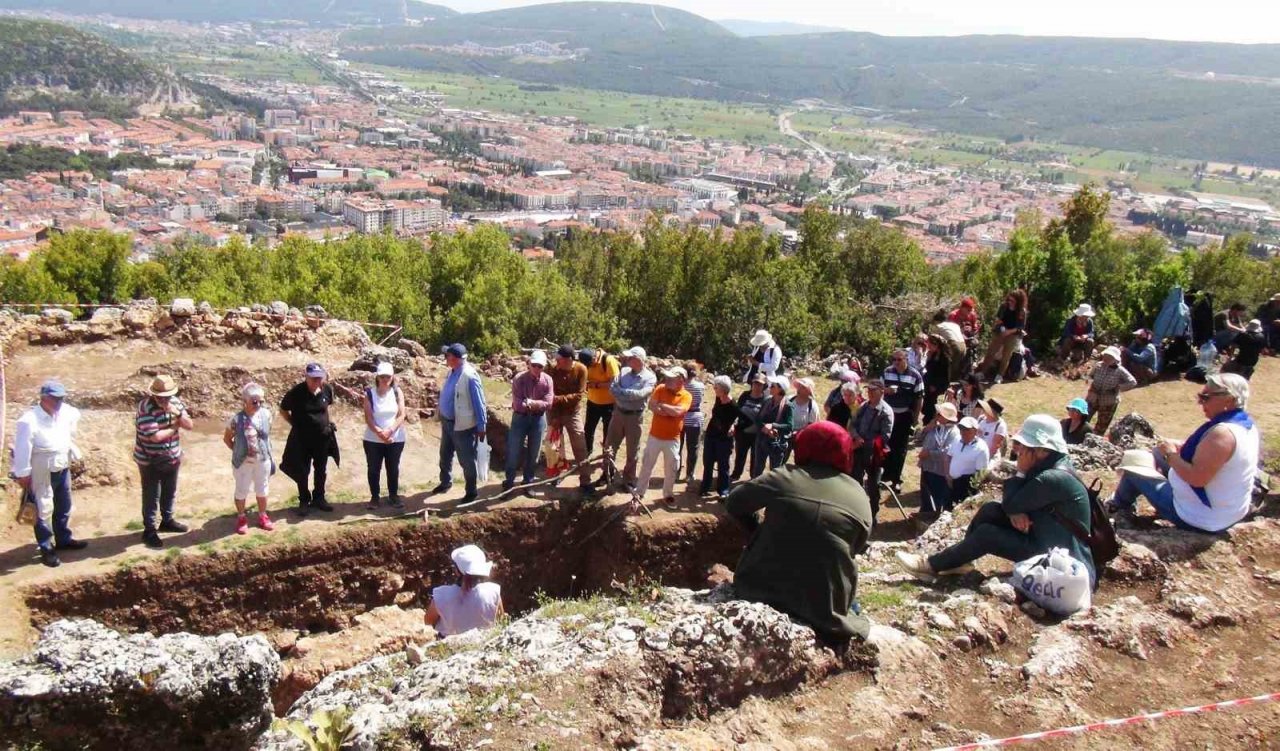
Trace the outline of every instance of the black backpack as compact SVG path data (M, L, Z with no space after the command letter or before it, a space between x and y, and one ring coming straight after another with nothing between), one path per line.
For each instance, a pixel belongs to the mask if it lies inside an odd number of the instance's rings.
M1086 487L1089 502L1090 516L1090 528L1087 532L1078 522L1059 513L1055 507L1050 510L1053 516L1070 531L1078 540L1086 545L1090 550L1096 572L1100 573L1110 561L1114 560L1119 555L1119 544L1113 527L1100 497L1102 484L1100 479L1095 479L1092 484Z

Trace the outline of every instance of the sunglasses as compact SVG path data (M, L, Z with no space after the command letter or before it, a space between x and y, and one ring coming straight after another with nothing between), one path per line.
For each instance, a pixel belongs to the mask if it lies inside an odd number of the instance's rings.
M250 405L259 406L263 403L261 399L253 399L249 400Z
M1201 392L1196 395L1197 402L1204 404L1214 397L1226 395L1227 392L1221 391L1214 391L1210 392Z

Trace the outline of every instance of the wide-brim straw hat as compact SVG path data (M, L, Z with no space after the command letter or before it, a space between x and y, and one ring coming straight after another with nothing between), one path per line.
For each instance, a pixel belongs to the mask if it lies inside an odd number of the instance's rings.
M157 397L172 397L179 391L176 382L171 376L165 375L158 375L153 380L148 390L151 395Z
M1124 452L1122 459L1117 469L1132 473L1136 475L1152 479L1164 479L1164 475L1156 467L1154 457L1150 450L1142 449L1132 449Z
M768 331L761 329L756 332L750 341L750 346L755 347L759 347L764 346L772 341L772 338Z
M948 421L953 423L958 421L958 410L956 406L948 402L944 402L937 406L937 414Z

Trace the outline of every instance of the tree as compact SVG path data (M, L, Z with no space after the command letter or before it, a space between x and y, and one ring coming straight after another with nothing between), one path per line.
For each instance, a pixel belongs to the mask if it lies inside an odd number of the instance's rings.
M1045 232L1051 237L1063 232L1072 246L1078 248L1082 246L1097 232L1110 232L1111 228L1106 219L1110 203L1110 194L1093 183L1087 183L1063 204L1064 217L1051 221Z
M131 253L131 241L129 235L78 230L67 234L53 235L48 249L44 254L44 267L57 285L71 292L80 304L116 303L127 300L131 294L129 257Z

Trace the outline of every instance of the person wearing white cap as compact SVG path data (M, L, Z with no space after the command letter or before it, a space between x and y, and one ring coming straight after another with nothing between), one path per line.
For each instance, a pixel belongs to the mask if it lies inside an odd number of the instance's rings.
M299 504L294 513L305 517L313 509L321 511L334 511L325 498L328 458L332 456L336 464L341 460L335 427L329 415L329 408L334 399L333 389L327 382L327 373L319 363L312 362L304 370L305 380L297 384L286 393L279 404L280 415L291 426L280 465L280 470L297 484ZM313 470L314 479L310 489L307 485Z
M822 411L814 398L815 382L810 378L805 377L792 380L791 384L795 391L795 395L790 401L792 407L794 428L796 432L811 424L823 419Z
M942 510L950 508L950 486L948 480L948 466L951 449L961 439L955 424L959 419L958 411L954 404L945 402L938 405L933 422L925 426L922 447L918 455L917 462L921 471L920 507L919 516L922 521L932 521Z
M1095 311L1089 303L1081 303L1064 325L1063 331L1058 343L1058 356L1066 362L1078 362L1087 360L1092 354L1095 343Z
M1197 398L1206 420L1185 442L1163 441L1152 451L1132 450L1125 453L1120 465L1121 478L1108 506L1132 512L1138 496L1146 497L1159 516L1185 529L1213 532L1225 530L1243 519L1249 513L1261 445L1260 433L1246 410L1250 393L1249 384L1243 377L1233 374L1209 375Z
M684 386L688 375L683 367L676 366L664 371L664 383L656 387L649 399L648 407L653 413L649 436L646 443L641 471L632 494L632 510L638 510L659 456L663 461L663 502L670 504L675 502L674 491L678 461L679 441L683 428L685 416L692 404L692 395Z
M750 340L752 350L745 360L747 367L742 380L743 383L750 383L752 379L758 372L770 378L776 376L781 365L783 354L781 349L767 330L759 329Z
M188 527L174 518L174 510L182 452L180 444L180 430L192 430L194 424L184 405L177 397L178 387L175 380L167 375L157 375L153 380L144 399L140 401L135 412L135 443L133 458L140 471L142 521L144 526L142 540L146 546L155 549L164 547L158 532L185 533Z
M80 455L74 441L81 412L64 401L67 395L65 387L57 380L48 380L40 386L38 403L26 410L17 421L14 438L11 471L24 493L29 494L36 508L34 534L43 564L50 567L60 566L57 550L78 550L87 547L86 542L75 539L69 526L69 518L72 509L70 463Z
M399 467L406 440L405 424L407 413L403 393L395 381L394 367L390 362L382 361L376 368L374 386L365 389L363 396L363 407L366 429L363 438L363 446L367 462L367 476L370 493L370 511L381 507L380 484L381 468L385 462L389 505L393 508L404 508L399 495Z
M273 531L274 525L267 512L269 479L275 468L270 439L272 418L270 409L263 409L265 391L259 384L251 382L242 388L242 409L230 418L224 431L223 442L231 451L234 482L233 498L237 513L236 534L248 534L247 500L250 490L255 490L259 527L265 531Z
M979 472L987 469L990 458L989 446L982 437L978 420L971 416L965 416L958 422L959 438L948 450L948 481L950 485L950 493L945 510L951 510L974 493L973 478Z
M1257 319L1252 319L1246 324L1245 331L1236 335L1226 349L1232 353L1231 359L1222 366L1221 372L1237 374L1248 380L1252 375L1262 352L1267 346L1267 341L1263 331L1262 323Z
M451 558L461 577L460 584L439 586L433 589L431 602L425 615L426 624L434 627L443 638L489 627L504 615L500 584L486 580L492 573L493 563L487 560L484 552L477 545L466 545L451 551Z
M526 485L534 481L538 455L547 426L546 413L552 406L554 394L553 378L547 373L548 357L543 350L537 349L532 352L529 358L526 371L515 377L512 387L512 420L507 439L507 452L503 490L509 490L514 487L517 468L523 459L523 480Z
M1103 351L1100 364L1095 367L1090 376L1090 384L1085 398L1091 414L1097 416L1094 429L1097 434L1104 437L1121 401L1120 393L1134 388L1138 383L1133 375L1120 364L1122 353L1118 347L1110 346Z
M1143 328L1133 331L1131 343L1122 351L1121 364L1131 373L1140 384L1148 384L1154 381L1158 375L1159 371L1158 350L1153 340L1153 333L1148 329Z
M757 430L752 458L751 477L757 477L764 473L766 460L771 470L784 464L789 451L791 437L794 431L794 422L792 406L787 399L787 378L776 376L770 379L767 398L756 420Z
M1002 501L985 503L972 519L963 540L933 555L900 552L895 555L899 566L921 581L933 582L940 576L965 574L973 570L972 562L989 554L1015 563L1045 553L1054 548L1064 548L1089 571L1091 584L1096 587L1097 578L1090 547L1076 532L1089 533L1091 520L1088 492L1072 468L1058 420L1051 416L1038 414L1028 417L1021 429L1011 440L1019 446L1016 475L1003 483Z
M615 409L606 436L604 465L601 477L588 486L593 490L601 484L607 485L616 479L616 455L625 437L627 458L621 478L630 493L635 487L644 412L657 385L656 375L647 365L647 354L643 348L636 346L623 352L622 357L625 365L609 389L615 398Z

